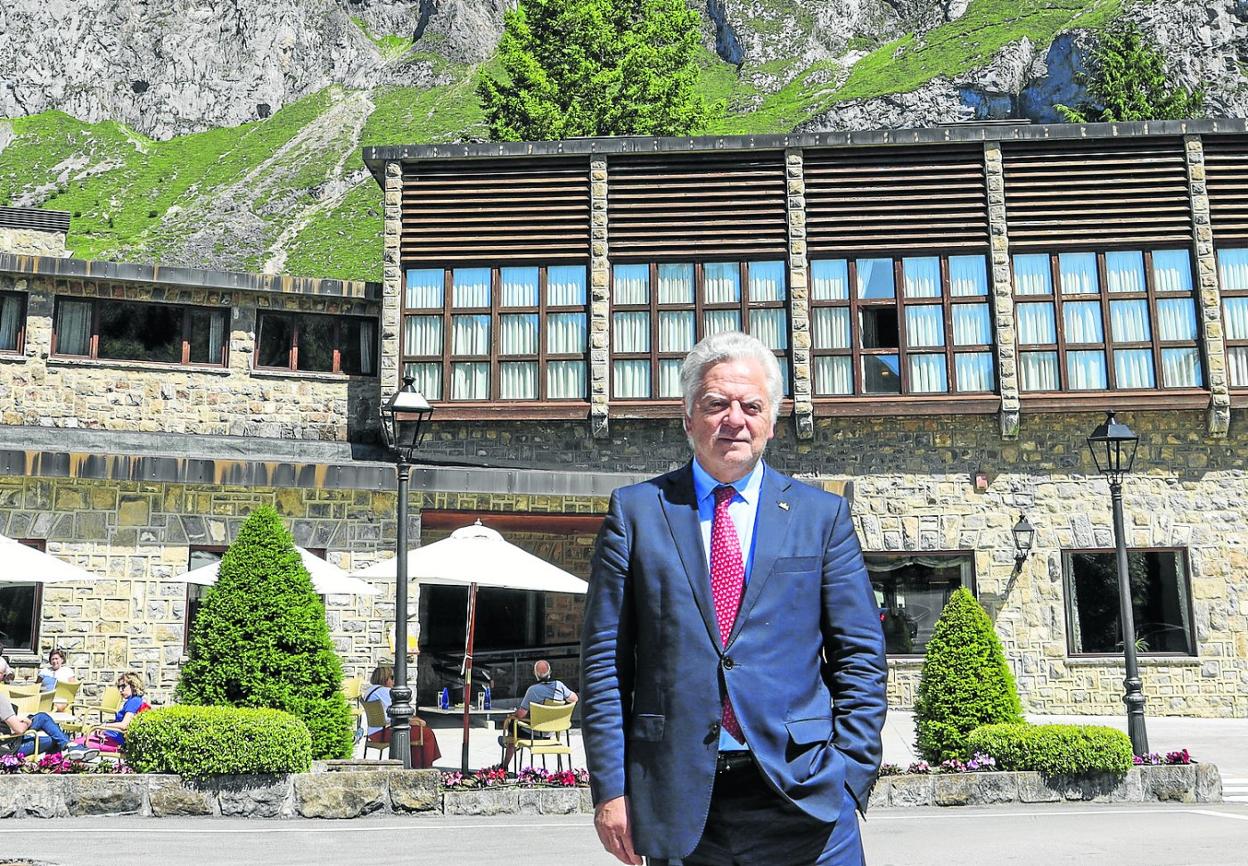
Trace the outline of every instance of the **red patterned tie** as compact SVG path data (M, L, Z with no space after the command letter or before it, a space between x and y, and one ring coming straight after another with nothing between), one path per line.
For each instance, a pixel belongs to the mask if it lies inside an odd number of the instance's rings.
M722 645L726 645L738 612L743 590L745 573L740 543L728 509L735 492L732 486L723 485L714 489L716 505L712 524L710 566L711 586ZM723 728L739 742L745 742L741 729L726 692L723 701Z

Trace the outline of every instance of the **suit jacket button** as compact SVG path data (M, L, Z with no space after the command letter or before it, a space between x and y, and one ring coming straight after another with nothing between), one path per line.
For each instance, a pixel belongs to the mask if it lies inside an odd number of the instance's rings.
M734 665L734 660L730 657L724 657L722 661L722 665L725 670L729 670L733 669Z
M713 722L710 726L710 733L715 736L718 736L721 726L719 722Z

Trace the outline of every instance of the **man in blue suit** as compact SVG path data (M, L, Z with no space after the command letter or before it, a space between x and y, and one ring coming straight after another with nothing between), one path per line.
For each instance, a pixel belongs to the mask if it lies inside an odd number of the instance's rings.
M595 547L582 642L583 727L598 833L604 847L624 863L695 866L861 865L864 861L855 810L864 811L880 760L887 673L881 624L846 501L782 475L761 461L782 399L781 373L774 354L758 340L736 332L707 337L690 352L681 369L685 429L695 456L690 465L646 482L615 491Z

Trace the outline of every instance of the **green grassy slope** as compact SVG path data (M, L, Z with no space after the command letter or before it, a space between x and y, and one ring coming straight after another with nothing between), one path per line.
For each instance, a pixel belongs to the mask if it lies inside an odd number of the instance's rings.
M414 54L401 39L381 46L398 57L432 60L448 84L429 88L382 87L365 93L330 88L286 107L266 119L159 142L112 123L85 124L57 111L0 122L0 143L0 199L0 205L20 201L73 213L69 245L75 257L177 262L210 266L263 268L276 247L284 254L280 270L290 274L361 279L380 279L381 192L364 170L359 148L366 145L431 143L485 136L484 120L474 90L481 68L455 67L437 57ZM786 132L838 102L912 90L939 76L954 76L983 65L1002 47L1025 36L1041 48L1063 29L1099 26L1117 13L1125 0L973 0L962 18L918 36L911 34L866 54L846 72L836 60L823 60L803 68L793 59L738 70L707 50L701 59L701 87L708 100L725 108L705 132L717 134ZM210 234L221 228L216 244L187 245L188 234ZM231 217L231 206L246 210L240 218ZM235 233L231 220L248 226Z

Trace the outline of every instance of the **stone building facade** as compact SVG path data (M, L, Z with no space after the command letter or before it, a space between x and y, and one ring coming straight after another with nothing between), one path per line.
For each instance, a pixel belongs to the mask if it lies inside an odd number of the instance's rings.
M680 353L658 322L695 322L700 337L717 310L768 336L788 373L788 393L767 459L775 468L850 497L890 645L890 703L912 706L924 642L948 592L967 585L993 617L1029 712L1119 714L1123 662L1103 563L1113 542L1107 485L1095 472L1084 439L1112 408L1141 438L1124 494L1148 713L1232 717L1248 715L1248 417L1248 382L1237 365L1248 350L1238 299L1248 294L1233 265L1248 241L1234 226L1237 161L1248 158L1244 124L1218 123L962 128L882 133L695 140L638 139L371 149L365 153L386 206L381 286L164 269L0 253L0 296L21 299L22 345L0 357L0 529L101 574L92 586L46 585L38 602L38 646L15 659L27 668L54 642L102 683L120 669L140 669L163 701L176 681L189 595L177 578L193 550L226 545L249 508L271 502L287 519L298 542L351 569L389 555L395 544L393 465L377 443L377 408L405 374L416 374L436 409L413 480L411 537L427 543L476 518L581 575L612 488L682 465L689 454L667 372ZM64 356L57 350L58 304L86 299L229 311L221 365ZM376 321L375 375L262 369L256 343L267 312ZM576 684L579 598L504 599L492 603L499 641L483 650L499 681L516 690L535 654L554 654L560 675ZM378 597L327 599L332 634L349 673L364 674L388 649L394 590L381 582ZM454 653L462 608L450 594L412 589L410 615L423 632L418 701L443 682L428 656ZM1132 209L1136 186L1165 201L1154 219L1114 210L1116 190ZM895 299L871 297L870 261L888 262ZM918 307L940 302L939 345L924 344ZM1037 529L1033 551L1018 557L1011 529L1022 514ZM1085 302L1100 304L1100 343L1079 330ZM1035 340L1037 305L1046 304L1058 337ZM1069 237L1049 224L1049 187L1066 213ZM858 187L855 214L838 211L846 176ZM1047 295L1021 277L1028 266L1053 278ZM1050 161L1076 179L1067 186L1042 175ZM687 302L669 279L677 270L691 276ZM1076 387L1098 370L1113 387ZM918 355L943 355L941 380ZM836 343L829 321L845 322L846 345ZM736 301L714 294L737 280ZM908 270L931 267L927 284Z

